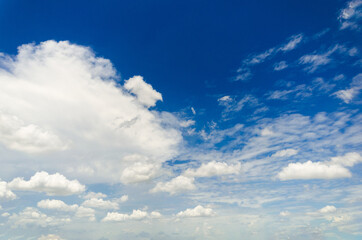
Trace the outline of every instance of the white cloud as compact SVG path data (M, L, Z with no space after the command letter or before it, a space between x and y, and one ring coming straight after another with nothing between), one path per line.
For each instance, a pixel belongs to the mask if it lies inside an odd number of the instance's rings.
M361 8L362 4L362 0L353 0L348 2L346 8L342 9L340 12L339 19L341 23L340 29L345 29L349 28L354 29L359 29L359 21L362 17L362 10Z
M289 157L297 154L298 152L298 150L292 149L283 149L285 150L281 150L272 155L272 157Z
M286 62L287 61L282 61L280 62L279 62L275 64L274 65L274 70L276 71L280 71L287 68L288 66Z
M4 181L0 181L0 199L12 200L16 198L16 195L9 189L8 184Z
M129 79L124 86L120 85L119 77L109 60L96 56L90 48L85 47L67 42L46 41L39 44L28 44L20 46L16 56L3 55L0 60L0 143L6 147L2 160L6 164L12 161L11 154L24 163L18 166L26 166L35 153L38 159L38 163L42 169L69 173L89 182L119 182L120 172L135 162L126 160L131 156L137 155L149 163L159 165L177 154L179 144L182 140L181 131L177 128L163 123L162 113L155 111L150 111L148 107L154 105L156 101L162 99L161 95L157 92L139 76ZM12 168L9 174L13 176L22 174L26 167Z
M294 35L290 37L290 41L281 47L280 50L286 52L286 51L290 51L296 48L298 44L302 41L303 37L303 35L301 34L297 34L299 35Z
M102 193L100 193L90 192L83 196L84 199L99 198L106 198L107 196L106 194Z
M361 89L362 89L362 73L357 74L352 80L351 85L350 83L350 88L345 90L340 90L334 93L333 95L334 95L338 98L342 99L344 102L348 104L349 103L359 94Z
M269 128L267 127L265 128L263 128L260 133L261 136L272 136L276 134Z
M8 185L10 189L17 190L28 191L43 192L51 196L60 195L58 196L63 196L81 193L85 191L85 186L81 184L76 180L69 180L61 174L57 173L49 175L48 173L43 171L44 172L38 172L27 181L22 178L16 178L11 181Z
M37 153L51 151L58 151L67 149L67 144L63 142L60 138L50 131L33 124L27 124L17 117L3 113L0 108L0 142L2 143L10 149L24 152L29 153Z
M160 170L160 166L155 164L150 163L146 163L138 162L123 170L123 171L120 178L121 182L125 184L142 182L151 180L152 179L158 175Z
M336 211L337 210L335 206L328 205L319 210L319 212L324 214L328 213L332 213Z
M351 153L347 153L343 156L332 157L331 159L331 163L333 164L337 164L349 167L351 167L358 163L362 162L362 156L359 154L355 152L349 152Z
M125 81L124 87L132 93L136 95L139 102L143 104L148 107L155 106L155 105L158 100L162 101L162 95L158 92L153 89L151 85L144 82L143 77L141 76L135 76Z
M43 227L52 226L53 226L66 223L72 221L68 218L58 218L50 217L36 209L37 208L28 207L18 214L13 214L9 217L9 221L11 222L13 226L20 226L24 227L30 225L34 225Z
M197 188L194 184L194 178L187 177L182 175L175 178L174 178L168 182L160 182L150 191L151 193L162 192L167 192L173 195L177 193L194 190Z
M64 240L64 239L57 235L53 234L49 234L47 235L42 235L42 236L37 239L39 240Z
M318 69L321 66L329 64L332 60L331 55L337 51L342 51L344 50L343 46L337 45L334 46L334 47L323 53L319 54L310 54L302 56L299 60L300 65L301 64L308 65L305 69L307 71L311 73L312 73Z
M92 198L87 200L82 203L83 206L92 208L107 209L118 209L119 207L117 202L113 202L108 200L99 199L95 198Z
M281 211L279 215L283 217L289 216L290 214L290 212L288 211L282 211L282 213Z
M153 211L150 213L150 217L153 218L161 218L162 216L163 215L159 212L157 211Z
M278 173L278 178L281 180L304 179L329 179L344 178L348 178L352 176L349 170L339 165L328 165L321 162L316 162L308 161L304 163L289 163L287 167L283 168L281 172Z
M201 206L202 205L199 205L192 209L187 209L184 211L179 212L177 215L179 217L210 217L215 215L215 213L213 210L213 209Z
M68 205L62 201L60 200L55 200L45 199L47 200L42 200L37 203L37 206L40 208L56 210L61 211L70 212L75 211L78 209L78 205L74 204L75 205Z
M133 210L132 214L126 214L114 212L108 212L106 216L102 221L105 222L110 222L114 221L117 222L129 220L141 220L147 217L148 215L148 213L144 211L140 210Z
M6 212L5 212L0 215L3 217L9 217L10 215L10 213Z
M124 195L120 198L120 202L124 202L128 201L129 198L128 195Z
M88 218L89 221L95 221L95 210L93 209L81 206L76 210L75 216L79 218Z
M188 169L182 174L188 177L208 177L226 175L233 174L237 174L239 173L241 168L241 164L240 163L233 165L229 165L224 162L220 162L212 161L205 164L203 164L197 169Z

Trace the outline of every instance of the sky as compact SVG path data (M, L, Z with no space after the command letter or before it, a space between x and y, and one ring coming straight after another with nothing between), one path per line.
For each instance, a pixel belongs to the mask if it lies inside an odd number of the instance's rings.
M362 118L361 110L362 68L362 0L320 0L192 1L136 0L132 1L64 0L0 0L0 239L13 240L118 240L122 239L157 240L311 239L356 240L362 238Z

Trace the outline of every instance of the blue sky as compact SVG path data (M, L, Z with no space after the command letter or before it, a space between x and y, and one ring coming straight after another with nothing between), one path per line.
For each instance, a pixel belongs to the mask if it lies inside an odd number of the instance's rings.
M362 234L361 164L362 116L360 112L362 82L361 37L362 1L122 1L0 1L0 185L0 239L90 239L94 240L137 239L360 239Z

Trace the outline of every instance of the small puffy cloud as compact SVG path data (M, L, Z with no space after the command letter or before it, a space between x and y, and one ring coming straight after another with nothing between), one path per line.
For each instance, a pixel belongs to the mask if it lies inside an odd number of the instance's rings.
M49 234L47 235L42 235L42 236L37 239L39 240L64 240L64 239L57 235L53 234Z
M279 62L275 64L274 65L274 70L276 71L280 71L287 68L288 66L286 62L287 61L282 61L280 62Z
M188 169L182 174L188 177L208 177L226 175L233 174L237 174L239 173L241 168L241 164L240 163L233 165L229 165L225 162L221 162L211 161L211 162L204 164L203 164L197 169Z
M4 181L0 181L0 199L12 200L16 198L16 195L9 189L8 184Z
M126 89L137 96L138 101L148 107L155 106L155 105L158 100L162 101L162 95L158 92L153 89L151 85L144 82L143 77L141 76L135 76L125 81L124 88Z
M10 213L6 212L4 213L2 213L1 216L4 217L9 217L10 215Z
M210 217L215 215L215 213L213 210L213 209L201 206L202 205L199 205L192 209L187 209L184 211L179 212L177 215L179 217Z
M278 173L278 178L281 180L304 179L329 179L344 178L348 178L352 176L349 170L339 165L328 165L324 163L308 161L304 163L289 163L287 167L283 168L281 172Z
M118 209L119 207L117 202L113 202L108 200L99 199L95 198L92 198L87 200L82 203L82 206L93 208L106 209Z
M234 79L234 81L245 81L249 80L252 76L251 70L248 68L242 67L237 70L237 74Z
M90 222L91 221L95 221L95 210L93 209L81 206L79 207L78 207L76 212L75 215L76 217L81 218L88 218Z
M70 218L58 218L50 217L45 214L40 212L37 208L28 207L18 214L12 214L9 218L9 222L10 222L15 226L20 226L24 227L30 225L34 225L44 227L50 226L54 226L65 223L70 222Z
M124 169L122 173L120 178L122 183L126 184L142 182L148 181L152 179L158 175L159 174L160 166L156 164L148 163L138 162Z
M353 152L349 152L351 153L348 153L343 156L332 157L331 159L331 163L336 164L342 165L344 166L351 167L358 163L361 163L362 161L362 157L359 153Z
M153 218L161 218L162 216L163 215L159 212L157 211L153 211L150 213L150 217Z
M190 177L182 176L182 175L175 178L168 182L160 182L150 191L151 193L162 192L167 192L171 194L171 195L182 192L194 190L196 189L196 187L194 183L194 178Z
M37 203L37 206L40 208L55 210L68 212L72 211L76 211L78 209L78 205L74 204L75 205L68 205L62 201L60 200L55 200L45 199L47 200L42 200Z
M281 211L279 215L283 217L286 217L290 215L290 212L288 211L282 211L282 213Z
M319 210L319 212L324 214L328 213L332 213L336 211L337 210L335 206L332 206L328 205Z
M298 152L298 150L292 149L283 149L285 150L281 150L272 155L272 157L289 157L297 154Z
M106 194L102 193L98 192L100 193L90 192L88 192L87 194L83 196L84 199L99 198L106 198L107 196Z
M289 42L288 42L280 48L280 50L286 52L286 51L290 51L296 48L298 44L302 41L303 37L303 34L297 34L299 35L295 35L291 36Z
M119 198L120 202L124 202L128 201L129 198L128 195L125 195L121 196L120 200Z
M269 128L267 127L265 128L263 128L260 133L261 136L272 136L276 134Z
M12 190L31 191L39 192L43 192L51 196L63 196L77 194L81 193L85 191L85 186L79 183L78 180L69 180L64 176L58 173L52 174L49 175L47 172L41 171L43 172L38 172L27 181L22 178L16 178L7 184Z
M129 220L141 220L147 217L148 215L148 213L144 211L140 210L133 210L132 214L126 214L114 212L108 212L106 216L102 221L105 222L117 222Z

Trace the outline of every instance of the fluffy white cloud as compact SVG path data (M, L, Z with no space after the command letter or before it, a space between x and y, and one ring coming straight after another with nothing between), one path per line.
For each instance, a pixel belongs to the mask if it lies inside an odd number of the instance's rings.
M54 200L47 199L46 200L42 200L37 203L37 206L40 208L56 210L61 211L67 211L65 212L71 211L75 211L78 209L78 205L74 204L75 205L68 205L62 201L53 199Z
M321 162L316 162L308 161L304 163L289 163L287 167L283 168L281 172L278 173L278 178L282 180L301 179L328 179L343 178L347 178L352 176L348 169L344 168L343 166L337 165L328 165Z
M151 85L144 82L143 77L141 76L135 76L125 81L124 88L126 89L137 96L138 101L148 107L154 106L158 100L162 101L162 95L158 92L153 89Z
M168 182L160 182L150 191L151 193L162 192L167 192L173 195L177 193L179 193L196 189L196 187L194 184L194 178L190 177L182 176L182 175L175 178L174 178Z
M148 107L154 105L156 101L162 99L161 95L157 92L139 76L129 79L123 87L118 75L109 60L96 56L91 49L64 41L46 41L38 45L32 44L21 45L18 49L18 54L14 57L3 54L0 60L0 144L6 147L2 159L6 164L11 162L10 153L25 163L19 166L28 166L28 162L35 153L40 166L29 166L33 168L64 172L90 182L115 182L120 181L119 177L122 170L137 162L145 162L158 165L174 156L178 153L178 146L182 139L181 132L176 128L163 123L162 114L156 111L150 111ZM12 173L7 173L14 176L25 170L25 168L11 168ZM132 161L128 160L136 155L143 160ZM16 153L22 152L27 154Z
M298 152L298 150L292 149L283 149L285 150L281 150L272 155L272 157L289 157L297 154Z
M332 157L331 159L331 163L342 165L344 166L351 167L358 163L362 162L362 156L359 154L355 152L352 152L348 153L343 156Z
M192 169L188 169L182 174L188 177L208 177L226 175L233 174L237 174L239 173L241 168L241 164L240 163L233 165L229 165L224 162L220 162L212 161L205 164L203 164L197 169L196 170Z
M9 217L9 221L14 225L12 226L22 226L24 227L28 225L35 225L43 227L52 226L53 226L65 223L70 222L70 218L58 218L50 217L36 209L37 208L28 207L18 214L13 214Z
M290 215L290 212L288 211L282 211L282 213L281 211L279 215L283 217L286 217Z
M118 209L119 207L118 203L117 202L113 202L108 200L99 199L95 198L92 198L87 200L82 203L83 206L92 208L107 209Z
M120 179L122 183L127 184L131 183L135 183L147 181L157 176L159 173L160 166L155 164L150 163L146 163L138 162L126 168L122 171Z
M79 207L78 207L76 211L75 216L79 218L88 218L89 221L95 221L95 210L93 209L81 206Z
M102 193L98 192L100 193L91 192L88 192L87 194L82 197L86 199L97 198L106 198L107 196L106 194Z
M50 196L61 195L65 196L68 195L77 194L81 193L85 191L85 186L81 184L76 180L69 180L64 176L58 173L53 174L49 175L47 172L41 171L43 172L38 172L27 181L22 178L16 178L9 183L8 184L9 188L15 190L30 191L43 192Z
M16 198L16 195L9 189L8 184L4 181L0 181L0 199L3 199L12 200Z
M159 212L157 211L153 211L150 213L150 217L153 218L161 218L162 216L163 215Z
M129 198L128 195L125 195L121 196L120 200L119 198L120 202L124 202L128 201Z
M148 213L144 211L140 210L133 210L132 214L126 214L114 212L108 212L105 218L103 218L102 222L106 222L117 221L115 222L130 220L141 220L147 217L148 215Z
M328 213L332 213L336 211L337 210L335 206L328 205L319 210L319 212L324 214Z
M213 209L201 206L202 205L199 205L192 209L187 209L184 211L179 212L177 215L179 217L210 217L215 215L215 213L213 210Z
M10 215L10 213L6 212L4 213L2 213L1 216L4 217L9 217Z
M67 147L66 143L60 140L60 138L50 131L33 124L27 124L17 117L3 113L0 108L0 142L6 146L11 149L25 152L30 153L37 153L41 152L54 151L65 150Z
M42 235L42 236L37 239L39 240L64 240L64 239L57 235L53 234L49 234L47 235Z

